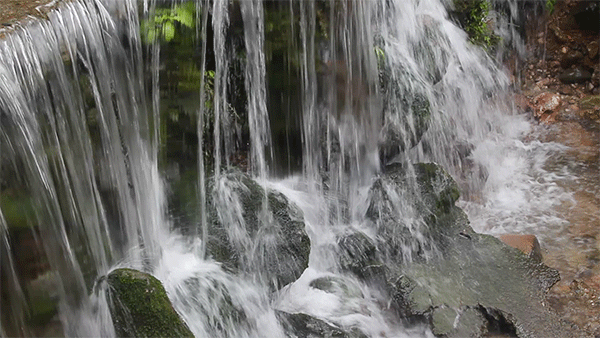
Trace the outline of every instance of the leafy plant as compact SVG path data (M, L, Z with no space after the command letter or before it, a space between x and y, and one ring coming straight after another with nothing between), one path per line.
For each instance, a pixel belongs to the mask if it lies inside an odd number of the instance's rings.
M142 21L141 26L141 30L143 41L148 44L152 43L158 39L168 42L172 41L176 35L178 26L182 26L191 29L195 28L196 7L194 2L190 1L174 6L171 8L157 8L155 12L154 16Z
M557 0L546 0L545 7L548 13L551 14L554 12L555 7Z
M490 4L489 0L455 0L454 2L456 11L463 14L462 17L461 23L466 32L467 32L472 43L488 49L494 46L499 42L500 38L494 34L489 24L490 20L489 18ZM552 2L556 0L548 0Z

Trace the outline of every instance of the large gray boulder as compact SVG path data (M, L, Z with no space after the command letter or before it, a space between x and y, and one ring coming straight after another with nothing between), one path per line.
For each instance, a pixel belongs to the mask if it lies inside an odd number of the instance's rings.
M264 188L247 175L240 172L229 172L212 181L209 188L213 193L209 200L209 219L207 250L210 256L224 264L225 268L257 275L276 290L296 280L308 266L310 247L310 241L305 229L303 212L279 192Z
M367 217L376 235L372 238L360 233L343 237L338 243L343 258L340 264L342 269L370 282L377 280L389 298L391 307L402 318L428 323L435 335L447 337L482 336L487 332L516 335L520 337L565 337L575 334L564 322L548 311L544 304L544 294L559 278L558 272L530 258L517 249L508 246L492 236L475 233L469 224L467 216L455 203L460 195L454 180L440 167L434 164L418 164L411 166L395 164L387 167L371 188Z

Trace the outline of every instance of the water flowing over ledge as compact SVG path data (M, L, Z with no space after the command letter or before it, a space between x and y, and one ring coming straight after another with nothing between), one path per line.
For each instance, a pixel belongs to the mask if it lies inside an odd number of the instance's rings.
M563 222L548 210L566 198L551 180L539 180L548 153L557 150L557 144L521 141L531 126L509 103L509 78L484 50L468 42L465 32L449 18L446 4L438 1L292 1L288 2L226 1L148 2L99 0L65 3L44 21L18 29L0 42L0 224L2 231L2 265L3 305L11 310L2 323L2 335L44 335L34 323L60 319L59 330L70 336L115 336L104 275L122 266L154 274L163 284L172 304L196 337L293 337L298 312L312 317L318 327L350 337L429 337L440 334L439 318L475 318L478 324L510 319L506 303L474 295L498 290L445 288L428 280L448 275L457 280L472 278L448 272L472 254L500 242L473 232L462 212L454 206L460 189L463 206L478 230L492 232L511 224L512 229L533 227L541 221ZM543 336L550 331L559 336L563 327L540 328L553 319L541 317L523 321L521 312L510 325L520 336ZM510 292L534 299L553 275L535 266L532 281L541 273L540 290L511 288ZM36 251L35 264L20 265L28 240ZM454 289L467 303L458 305L439 295ZM383 285L368 276L366 268L379 269ZM489 257L469 260L473 267L485 266ZM40 279L48 284L42 298L36 294ZM498 256L514 254L498 245ZM419 304L419 295L432 301Z

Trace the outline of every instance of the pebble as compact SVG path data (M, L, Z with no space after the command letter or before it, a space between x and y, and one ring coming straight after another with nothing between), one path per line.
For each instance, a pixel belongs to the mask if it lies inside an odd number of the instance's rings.
M588 55L590 58L591 59L595 59L598 55L599 49L599 45L598 41L592 41L587 47Z
M557 77L564 83L570 83L568 84L576 83L580 83L588 81L592 78L592 74L588 71L580 67L576 67L571 69L566 70L561 74Z

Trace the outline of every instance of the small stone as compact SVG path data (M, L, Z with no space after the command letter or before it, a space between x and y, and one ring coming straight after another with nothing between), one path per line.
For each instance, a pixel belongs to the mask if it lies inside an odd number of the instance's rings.
M561 59L561 65L563 68L567 68L574 64L578 63L582 60L584 56L582 52L575 50L569 50Z
M503 243L514 248L518 249L530 258L537 262L542 262L542 254L540 245L535 235L525 234L505 234L498 237Z
M547 92L540 94L533 99L533 109L534 115L539 119L543 114L550 113L554 112L561 104L561 100L560 95L555 93Z
M569 41L569 39L567 35L559 28L556 26L551 26L550 28L554 34L554 35L557 39L559 41L564 43ZM566 49L566 47L563 47L563 49Z
M569 84L572 83L582 83L588 81L592 78L592 74L588 71L580 67L574 67L576 68L569 69L565 71L558 77L561 82Z
M591 41L593 42L589 43L587 47L588 55L590 58L591 59L595 59L598 55L599 48L599 44L598 41Z

